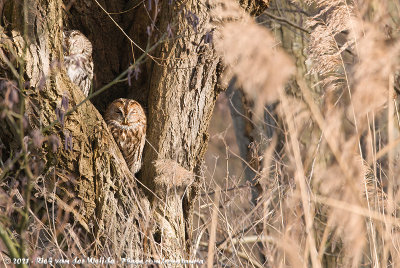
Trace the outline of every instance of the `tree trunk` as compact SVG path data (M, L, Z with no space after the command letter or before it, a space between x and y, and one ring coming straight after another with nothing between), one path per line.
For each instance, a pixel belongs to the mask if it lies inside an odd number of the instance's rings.
M208 12L204 1L195 1L188 3L186 12L179 12L164 0L162 8L164 12L160 15L158 27L162 29L166 29L172 16L177 20L175 34L189 36L189 40L173 39L163 44L157 51L157 57L167 60L161 65L152 64L148 105L151 109L149 115L148 144L152 146L145 147L143 178L144 183L156 192L161 185L154 185L155 169L153 165L155 160L164 159L172 159L188 170L199 174L208 139L207 129L218 92L217 85L217 68L219 61L211 45L206 43L205 35L210 29ZM194 192L188 193L184 201L186 207L184 209L180 198L175 198L173 191L172 196L165 199L166 207L162 202L159 206L161 217L175 220L164 221L165 225L160 227L177 238L177 242L174 246L177 251L185 246L185 236L190 246L191 220L191 212ZM186 16L189 10L198 16L200 23L191 25ZM183 214L186 221L181 221Z
M143 3L136 1L83 1L39 0L9 1L0 4L2 47L0 74L6 80L18 80L20 101L13 109L19 113L19 117L9 109L1 127L0 139L6 151L1 160L11 159L21 151L34 171L27 185L33 185L36 205L32 211L43 210L49 201L70 216L70 227L63 235L72 237L66 249L68 256L80 254L115 257L117 261L122 257L141 259L152 258L186 258L190 252L192 208L198 189L195 185L187 191L184 199L175 194L174 178L167 178L168 182L157 180L168 175L164 166L172 163L181 174L183 188L192 182L193 173L199 175L208 139L207 129L219 89L218 79L220 72L219 59L215 54L210 39L212 35L207 1L190 1L185 4L173 1L150 1ZM122 156L101 115L109 103L119 97L135 98L144 106L148 115L147 142L144 153L144 164L138 176L148 195L144 195L137 185L137 181L129 171ZM95 70L94 91L107 85L135 61L140 61L135 70L141 73L134 79L130 72L125 83L113 83L112 89L89 101L83 102L84 96L76 86L71 83L65 72L61 44L63 29L77 29L84 33L92 43ZM21 174L28 176L29 166L24 173L14 170L3 169L1 174L10 180L22 180ZM248 1L243 7L253 14L265 8L265 1ZM141 54L159 40L163 40L150 57L152 61L144 63L138 59ZM7 59L20 73L13 73ZM3 92L2 102L8 101L8 95ZM19 200L23 204L31 201L27 194L25 200ZM19 61L12 56L14 51L23 61ZM15 128L14 119L19 123L20 128ZM161 252L154 248L160 242ZM25 115L28 125L24 127ZM167 34L169 39L163 42Z
M127 167L101 115L90 102L86 102L66 117L64 122L55 124L57 111L64 113L81 102L84 98L80 90L70 82L63 69L57 68L63 60L61 44L62 36L62 19L61 0L41 1L24 1L9 1L5 3L7 8L3 13L3 18L7 18L11 24L2 29L15 47L18 54L24 61L20 67L25 69L25 81L29 81L29 86L21 95L26 94L25 104L29 125L24 134L31 138L33 131L39 129L45 134L53 134L52 138L61 140L61 144L68 144L72 136L72 146L61 146L54 152L50 149L50 144L44 145L35 157L43 159L45 168L39 174L35 174L34 180L37 190L41 192L43 197L56 199L57 206L71 213L77 223L84 228L91 238L86 241L80 241L84 248L95 240L93 254L107 251L116 253L123 252L132 257L142 257L142 243L137 219L149 217L146 200L136 189L136 182ZM61 107L62 99L69 99L68 107ZM28 16L21 16L24 12L24 6L29 6ZM44 188L40 188L38 181L42 176L44 180ZM78 201L80 206L73 206L74 201ZM120 222L131 222L130 227ZM10 153L18 148L8 148ZM24 50L26 46L27 50L26 56Z
M193 186L187 191L182 205L181 199L174 195L166 197L166 202L159 203L157 207L159 211L158 217L166 219L176 219L165 221L165 225L160 228L167 230L169 234L173 233L178 239L174 247L178 250L184 245L185 238L187 251L190 252L192 225L192 210L197 193L201 167L208 140L208 135L207 131L217 95L220 90L218 80L221 68L219 61L211 44L206 41L211 32L210 17L206 3L208 1L190 1L183 13L164 1L162 8L163 12L160 17L157 25L161 29L166 29L170 23L170 17L177 17L175 34L189 36L189 40L183 42L179 39L166 42L157 50L157 58L166 59L165 64L158 64L152 63L149 73L151 74L148 104L150 108L149 113L148 145L145 149L144 158L143 182L155 193L163 185L157 185L153 182L156 175L155 160L172 159L188 170L192 171L198 176ZM265 8L265 1L250 1L242 6L251 13L256 13ZM199 19L198 23L193 23L194 17L188 18L191 11Z

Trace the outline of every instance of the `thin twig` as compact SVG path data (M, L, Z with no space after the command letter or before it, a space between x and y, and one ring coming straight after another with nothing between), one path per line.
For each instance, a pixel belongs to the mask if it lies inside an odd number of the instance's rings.
M212 217L210 232L210 239L208 245L208 253L207 258L208 256L207 264L207 268L211 268L213 267L214 259L214 251L216 239L216 231L218 223L218 218L219 204L221 191L218 186L216 197L215 195Z
M264 11L264 14L273 19L278 21L283 22L291 26L304 32L308 34L310 34L312 33L308 30L298 25L293 22L289 21L288 19L276 16L273 14L266 11ZM262 21L261 23L263 23Z

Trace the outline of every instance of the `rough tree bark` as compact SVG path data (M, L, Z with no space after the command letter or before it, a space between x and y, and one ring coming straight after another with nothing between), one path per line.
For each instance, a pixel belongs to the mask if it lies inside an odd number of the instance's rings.
M62 145L54 154L49 146L44 145L39 156L43 159L44 168L34 179L44 179L48 191L42 191L43 196L50 196L53 191L56 193L57 205L72 213L74 219L92 237L87 241L80 241L84 247L96 240L93 253L108 251L117 253L122 251L133 257L142 257L142 241L137 220L150 216L145 212L146 204L140 193L134 191L136 184L123 159L99 112L89 101L68 116L63 124L57 123L46 132L54 134L63 142L72 135L72 149L66 150ZM27 95L25 106L29 124L29 128L25 130L25 135L29 136L35 128L43 130L57 120L56 109L64 109L61 105L62 98L69 98L69 109L82 101L84 97L78 88L70 82L64 71L57 67L63 58L61 45L62 35L62 2L58 0L38 1L30 0L28 1L6 1L2 14L3 21L8 22L2 25L2 44L10 43L10 47L2 46L5 51L15 49L20 57L24 56L24 46L28 47L24 63L25 70L24 79L29 82L29 86L23 94ZM16 137L12 134L6 135L11 128L2 124L2 139L5 144ZM79 200L80 208L69 206L74 200ZM24 17L24 5L29 6L28 16ZM135 222L130 226L121 225L120 222ZM18 148L7 148L9 152L18 150ZM125 237L121 242L120 237Z
M144 161L143 182L155 191L158 186L153 184L155 173L153 164L155 160L164 159L173 159L187 169L193 171L196 175L200 175L201 167L208 140L207 130L217 95L220 90L218 80L221 68L219 61L211 45L207 43L207 37L211 29L209 11L205 1L188 1L187 8L199 18L198 24L188 19L188 13L181 15L179 10L165 2L161 5L163 12L159 19L159 29L166 29L172 17L177 17L176 35L188 35L190 40L172 40L163 44L157 52L159 58L168 59L165 64L151 66L148 105L151 109L149 111L149 119L148 140L151 145L146 147L144 155ZM177 221L171 221L164 227L179 238L174 246L178 249L182 247L185 237L187 250L190 251L191 237L193 200L195 199L198 188L196 184L187 192L182 204L181 200L172 195L165 203L158 206L160 218L171 218ZM251 14L262 10L267 6L265 1L249 1L241 4ZM178 217L183 213L184 222ZM180 230L185 230L184 234L179 234ZM167 215L178 215L173 217Z

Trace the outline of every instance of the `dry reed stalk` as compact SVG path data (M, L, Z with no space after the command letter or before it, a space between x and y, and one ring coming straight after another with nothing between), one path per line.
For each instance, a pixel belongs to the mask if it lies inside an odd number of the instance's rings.
M282 95L281 99L284 111L287 112L286 117L286 121L290 135L290 141L294 156L295 160L296 170L295 179L299 186L300 190L301 199L305 217L306 227L307 241L309 245L309 251L305 253L304 259L305 261L304 265L307 267L308 253L311 258L313 267L322 267L318 259L318 254L315 241L314 234L313 226L314 216L312 211L310 199L314 198L310 195L307 185L304 169L302 162L299 143L297 138L298 136L297 130L292 119L294 114L290 114L288 104L286 97Z
M208 246L207 265L208 268L209 268L213 267L214 259L214 253L216 238L216 231L218 223L219 205L221 192L219 188L217 188L213 206L213 210L211 220L210 234L210 238Z

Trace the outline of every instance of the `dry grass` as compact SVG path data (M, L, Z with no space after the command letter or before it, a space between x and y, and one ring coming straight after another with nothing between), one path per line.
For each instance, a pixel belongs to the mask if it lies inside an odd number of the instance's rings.
M224 19L219 21L222 28L216 38L216 48L228 66L226 78L236 77L250 100L264 104L269 101L278 99L280 103L278 110L285 136L284 156L280 162L270 152L266 152L261 169L257 170L259 179L265 187L261 192L256 207L249 205L249 192L241 180L227 173L223 178L210 177L200 201L197 214L199 218L197 232L200 246L207 247L207 227L214 224L211 219L216 184L222 187L215 251L214 266L262 267L266 265L272 267L361 267L398 267L400 259L400 220L398 214L400 201L399 182L399 126L398 99L396 91L399 66L399 4L394 1L326 1L310 0L306 1L316 13L308 17L307 27L310 31L307 53L311 68L309 75L317 75L319 79L311 84L296 70L297 92L295 97L282 90L293 67L286 57L275 45L266 29L256 25L248 18L240 19L235 11L226 12L227 16L234 14L231 20L219 14ZM315 85L322 86L323 92L319 94L320 101L315 103ZM280 70L280 75L275 74L276 69Z

